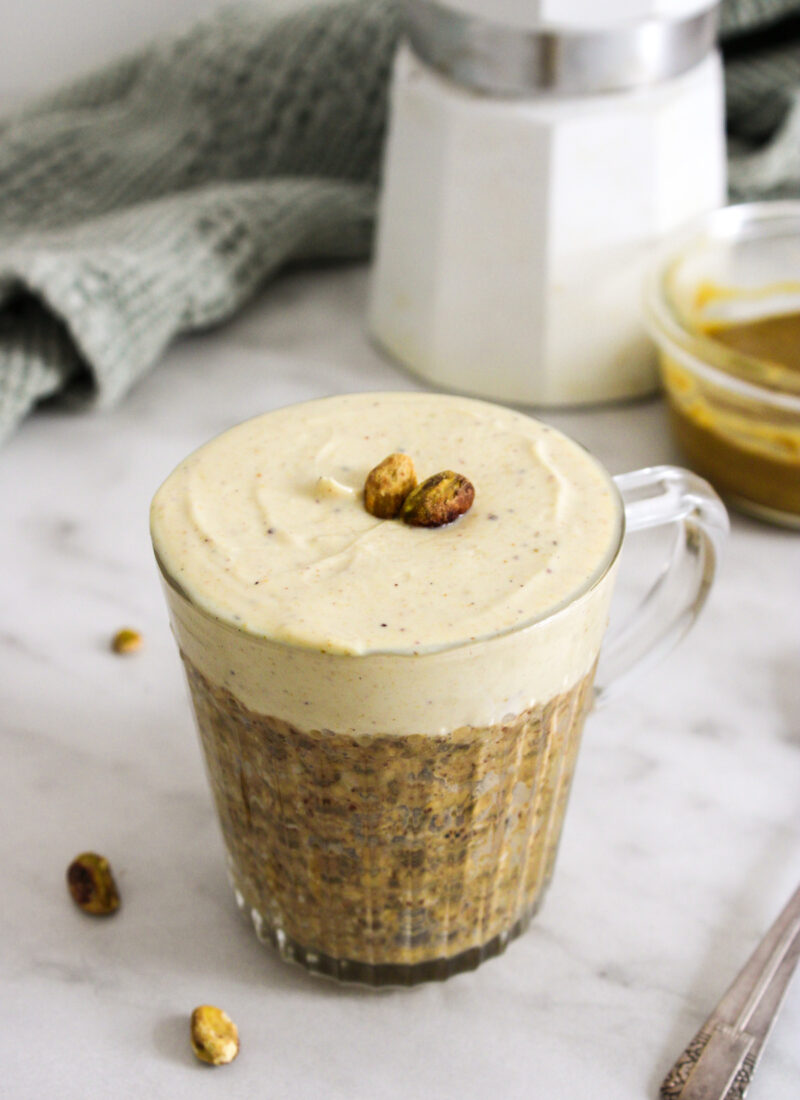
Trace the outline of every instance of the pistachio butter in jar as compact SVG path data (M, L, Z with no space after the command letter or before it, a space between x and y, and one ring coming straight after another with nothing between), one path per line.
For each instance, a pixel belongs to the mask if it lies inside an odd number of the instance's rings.
M800 247L800 202L778 202L735 206L715 212L693 228L661 258L648 283L647 310L650 330L659 348L661 369L674 436L692 467L709 480L733 506L770 522L800 529Z

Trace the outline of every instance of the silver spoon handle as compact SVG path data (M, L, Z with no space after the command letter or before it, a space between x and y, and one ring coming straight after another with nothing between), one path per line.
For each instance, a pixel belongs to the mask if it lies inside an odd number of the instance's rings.
M675 1064L661 1086L661 1100L742 1100L752 1078L757 1062L785 996L788 985L800 958L800 888L799 886L711 1015Z

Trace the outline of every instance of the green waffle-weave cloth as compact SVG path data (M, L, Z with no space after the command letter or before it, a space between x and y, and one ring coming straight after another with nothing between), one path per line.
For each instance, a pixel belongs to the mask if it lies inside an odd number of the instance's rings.
M0 437L7 435L36 403L50 397L112 405L152 366L173 338L229 318L286 262L361 258L369 254L386 114L389 73L401 22L392 0L348 0L277 17L262 7L226 9L168 40L154 43L0 120ZM735 197L800 194L800 33L796 4L781 0L729 0L723 15L732 152L731 181Z

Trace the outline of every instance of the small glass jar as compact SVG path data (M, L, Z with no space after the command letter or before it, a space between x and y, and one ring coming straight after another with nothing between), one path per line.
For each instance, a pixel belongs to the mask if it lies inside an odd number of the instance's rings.
M794 366L771 358L766 343L761 352L738 350L722 341L723 330L776 318L790 325L796 317L800 345L800 201L745 204L721 209L699 221L668 248L651 272L646 291L646 319L659 350L661 371L674 435L692 467L714 484L733 506L773 523L800 529L800 350Z

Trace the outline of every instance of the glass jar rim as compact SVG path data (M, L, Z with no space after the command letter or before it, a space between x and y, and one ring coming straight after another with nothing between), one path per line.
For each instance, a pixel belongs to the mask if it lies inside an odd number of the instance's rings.
M645 322L656 344L664 346L688 368L716 386L779 408L800 413L800 374L791 368L771 363L729 348L717 340L684 324L669 295L669 278L694 248L704 240L714 239L735 244L737 240L749 240L763 235L765 228L783 220L795 220L800 238L800 201L783 200L740 204L719 208L694 220L666 242L649 269L645 283L644 306Z

